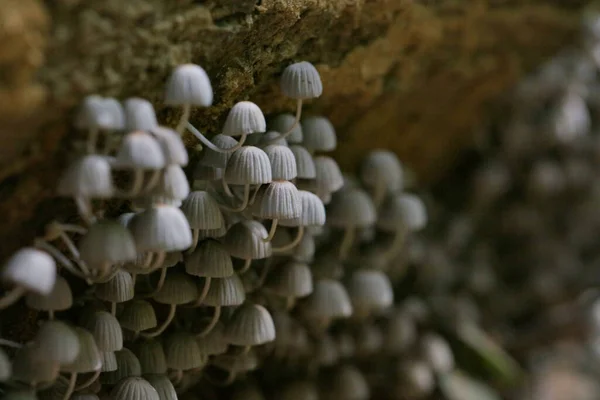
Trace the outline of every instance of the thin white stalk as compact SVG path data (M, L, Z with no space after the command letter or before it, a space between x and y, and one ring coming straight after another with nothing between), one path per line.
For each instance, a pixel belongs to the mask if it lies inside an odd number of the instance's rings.
M347 227L344 233L343 239L340 247L339 254L339 258L342 262L347 258L348 254L354 240L355 232L355 227Z
M227 197L233 197L233 194L230 189L225 179L224 174L223 177L221 179L222 186L225 193Z
M96 371L95 371L93 375L85 381L79 385L76 386L74 390L77 391L84 389L92 385L98 378L101 372L100 368Z
M0 310L4 309L10 306L15 303L26 293L26 289L21 286L15 286L15 287L3 295L0 299Z
M189 104L184 104L182 107L182 114L180 118L180 120L176 128L176 130L181 136L185 130L186 126L187 122L188 123L191 111L191 105Z
M220 306L215 308L212 318L208 325L202 331L196 335L197 338L201 338L206 336L209 332L210 333L217 323L221 314L221 308Z
M296 108L296 113L295 120L291 127L288 130L288 131L276 137L271 139L264 144L264 146L270 145L273 144L282 139L284 139L290 135L297 126L299 124L302 112L302 108L303 100L298 98Z
M199 229L195 228L192 228L192 244L188 250L186 252L187 255L192 254L195 250L196 249L199 237Z
M84 221L88 225L92 225L96 219L93 213L91 205L89 201L86 197L80 196L74 196L74 200L78 209L78 212L80 216Z
M247 272L251 265L252 261L252 259L245 259L245 261L244 265L238 272L238 274L243 274L246 272Z
M237 150L242 147L246 139L247 134L243 134L240 138L239 142L234 146L228 149L223 149L215 145L202 134L198 129L194 127L191 123L187 122L186 126L189 131L206 146L212 150L217 152L224 153L231 153Z
M204 277L204 282L202 290L198 297L192 305L192 307L199 307L205 299L210 287L212 278L210 277Z
M298 245L301 242L304 235L304 226L300 225L298 228L297 234L293 241L290 243L281 247L273 247L272 250L274 252L284 252L292 249Z
M263 242L267 243L271 241L274 236L275 235L278 224L278 219L276 218L272 220L272 224L271 225L270 230L267 237L262 239L264 241Z
M73 372L72 371L69 381L68 386L65 393L63 397L63 400L68 400L71 396L74 390L76 382L77 377L77 373Z
M244 210L247 207L249 198L249 184L244 185L244 196L243 201L241 205L237 207L231 208L225 205L219 204L219 207L226 211L231 212L240 212Z
M174 304L171 304L170 307L169 313L166 319L161 326L160 326L153 331L149 332L142 332L139 334L143 337L148 338L152 338L160 335L170 324L172 322L175 315L176 307L178 307Z
M402 250L405 241L406 235L406 230L400 227L396 232L393 240L390 246L386 251L383 256L385 260L390 261Z

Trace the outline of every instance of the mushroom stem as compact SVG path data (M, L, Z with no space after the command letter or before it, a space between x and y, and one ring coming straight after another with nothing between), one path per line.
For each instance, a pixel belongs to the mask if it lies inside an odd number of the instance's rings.
M71 396L75 388L77 373L73 372L72 371L67 388L63 397L63 400L68 400Z
M0 310L8 307L13 304L17 301L26 293L26 289L21 286L15 286L15 287L3 295L0 299Z
M17 349L22 347L23 345L19 343L12 341L6 339L0 338L0 346L4 346L8 347L17 348Z
M83 196L74 196L74 200L78 209L79 216L84 220L87 225L92 225L95 221L95 219L89 199Z
M154 255L152 263L150 266L150 270L156 270L160 268L164 262L164 261L166 257L166 252L164 251L160 251L155 253L154 254Z
M181 136L184 132L190 116L191 110L191 105L189 104L184 104L182 107L182 114L180 118L180 120L176 128L176 130Z
M404 244L406 236L406 230L400 227L395 233L394 238L390 246L386 251L383 256L385 260L390 261L400 252Z
M249 198L249 193L250 189L249 188L249 184L245 184L244 189L244 196L242 204L240 206L233 208L231 208L227 206L219 204L220 207L226 211L231 212L240 212L244 210L247 207Z
M290 296L286 297L286 310L289 311L294 307L295 303L295 299L293 296Z
M162 268L161 269L160 276L155 289L148 293L143 296L147 298L152 297L158 293L162 288L165 281L167 269L168 268L164 267Z
M284 139L290 135L297 126L299 124L302 112L302 108L303 100L301 99L297 99L296 111L295 120L291 127L288 130L288 131L266 142L265 146L273 144L282 139Z
M85 381L79 385L76 386L74 390L77 391L84 389L88 387L94 383L99 376L101 372L101 369L98 369L98 370L94 372L92 376Z
M373 198L373 202L374 204L376 209L379 209L385 197L386 191L385 183L380 179L375 184Z
M354 240L355 232L355 227L347 227L344 234L340 248L339 253L339 259L342 261L346 259L348 255L350 249Z
M81 260L79 251L73 242L63 229L60 230L59 236L62 241L70 252L72 257L75 261L75 262L80 268L85 276L90 276L90 271L86 264Z
M87 150L88 154L93 154L96 152L97 142L99 134L99 129L96 127L90 129L88 133L87 144Z
M261 187L261 185L258 185L251 198L249 202L249 205L253 205L256 199L258 193Z
M205 277L203 287L201 292L198 297L193 304L192 307L199 307L205 299L210 287L211 281L211 277Z
M217 323L221 314L221 308L219 305L217 308L216 306L211 320L207 326L201 332L196 335L197 338L201 338L206 336L209 332L210 333Z
M64 268L74 275L82 279L85 279L87 283L91 285L92 283L90 279L80 271L76 269L72 262L57 249L52 245L48 243L41 239L36 239L34 242L34 246L37 248L45 251L55 258L63 268Z
M199 238L199 229L195 228L192 228L192 244L188 250L187 250L186 254L192 254L194 251L196 249Z
M182 382L183 376L183 371L180 369L177 370L175 370L175 375L172 380L172 384L175 386Z
M169 313L165 321L155 330L151 332L141 332L140 335L145 338L152 338L160 335L169 326L173 319L175 315L176 307L178 307L174 304L170 305Z
M154 169L156 170L152 170L150 177L146 186L143 190L145 193L149 193L150 191L156 187L159 182L161 175L163 171L160 169Z
M238 274L243 274L246 272L247 272L251 265L252 261L252 259L248 258L247 260L246 258L243 267L238 271Z
M262 287L264 283L272 264L272 257L268 257L265 262L259 278L258 288Z
M270 242L274 236L275 235L278 223L278 219L276 218L272 220L272 224L271 225L270 230L267 237L262 239L264 243Z
M127 192L125 192L125 196L128 197L133 197L137 195L141 190L143 186L144 171L142 169L136 168L133 171L133 181L131 189Z
M226 181L225 180L224 175L221 179L222 186L225 193L228 197L233 197L233 194L230 189Z
M187 122L186 126L189 131L198 139L205 145L212 150L217 152L224 153L232 153L242 147L246 139L247 135L246 133L242 134L238 143L234 146L228 149L223 149L215 145L204 136L198 129L194 127L191 123Z
M292 249L295 247L301 242L304 235L304 226L300 225L298 228L297 234L293 241L288 244L281 247L273 247L272 250L274 252L284 252Z

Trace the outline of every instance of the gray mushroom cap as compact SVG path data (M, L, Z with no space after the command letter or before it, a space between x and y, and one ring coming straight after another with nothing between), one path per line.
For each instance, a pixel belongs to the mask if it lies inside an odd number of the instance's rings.
M157 320L154 309L150 303L146 301L137 299L126 303L125 306L119 316L119 322L123 328L136 332L147 330L157 326Z
M26 345L16 351L12 364L12 371L11 380L29 384L46 383L54 381L59 376L59 364L49 359L30 345Z
M284 265L274 269L268 277L266 284L266 288L275 293L281 296L288 297L301 298L309 295L313 290L312 274L308 265L296 262L289 262Z
M134 286L133 279L130 273L123 270L118 270L114 277L107 282L96 284L95 289L95 296L100 299L105 301L119 303L131 300L134 296Z
M160 400L177 400L178 398L176 391L170 379L166 375L162 374L149 374L144 376L148 381L157 391L159 395Z
M176 67L171 74L166 85L165 100L165 104L170 105L183 105L187 104L196 106L207 107L211 106L213 101L213 89L209 78L205 70L197 64L183 64Z
M63 173L60 179L57 187L57 191L60 196L81 196L93 198L111 198L115 193L110 163L105 157L97 155L87 155L79 158L71 163Z
M245 372L255 370L259 365L259 360L254 351L249 351L245 353L237 355L227 354L223 354L216 357L212 360L212 364L218 367L229 371L240 372Z
M395 232L401 229L405 229L409 231L416 231L424 228L427 223L427 212L425 206L418 196L411 194L406 193L390 197L385 201L379 215L377 223L377 227L382 230L390 232Z
M109 313L104 311L97 311L88 318L84 327L91 332L100 351L105 352L113 352L121 350L123 346L123 335L121 327L116 317Z
M178 208L159 204L152 208L144 211L136 215L130 222L129 227L132 233L136 243L137 252L150 251L178 251L186 249L192 244L191 228L184 214Z
M222 242L229 254L235 257L243 259L259 259L271 257L272 249L270 242L265 243L263 239L269 235L264 226L257 221L251 220L246 220L235 224L228 230Z
M159 126L151 131L154 136L160 145L162 149L165 159L167 165L171 165L173 164L181 166L186 166L189 160L188 153L182 140L180 135L175 131L166 127Z
M227 351L229 344L225 337L225 327L223 323L217 322L213 329L205 336L197 339L197 343L202 354L207 355L216 355L225 353Z
M98 95L88 95L83 100L81 105L80 105L75 118L75 124L78 129L109 129L114 123L113 116L107 108L104 98Z
M271 130L278 132L288 132L295 122L295 116L291 114L280 114L270 120L268 125ZM289 143L301 143L303 139L303 135L302 128L301 124L296 124L292 132L286 138Z
M107 220L102 220L92 225L88 230L79 243L79 248L81 259L87 264L91 266L99 266L105 263L115 264L117 263L135 260L137 254L134 239L128 229L118 222Z
M175 305L179 305L191 302L198 297L198 289L193 279L188 274L177 272L170 272L167 276L162 287L153 297L154 301L164 304Z
M207 362L207 358L201 353L194 335L184 332L177 332L168 336L165 340L165 350L167 365L169 368L179 370L187 370L201 367Z
M165 374L167 370L166 358L163 347L160 341L153 339L143 340L138 343L135 349L135 353L139 360L143 374Z
M50 294L55 284L56 278L56 265L54 259L48 254L40 250L28 247L20 250L13 254L5 264L2 271L2 280L25 288L30 291L46 295Z
M315 240L313 236L305 232L300 242L293 250L292 258L296 261L306 263L312 263L314 259L316 248Z
M227 164L225 172L225 179L227 183L232 184L243 185L248 184L252 185L269 183L272 179L272 174L270 161L268 155L262 150L257 147L251 146L243 146L232 154Z
M71 289L68 283L64 278L57 276L56 280L51 292L46 295L31 292L26 295L26 303L28 307L41 311L61 311L69 309L73 303L73 298Z
M110 372L114 371L118 369L118 366L116 357L115 352L100 352L101 364L102 362L101 372Z
M309 99L321 96L323 89L319 73L311 63L304 61L292 64L285 68L281 78L281 90L285 96L296 99Z
M248 101L242 101L235 104L230 111L225 122L222 133L228 136L240 136L244 134L249 134L266 131L266 122L263 113L257 105Z
M186 256L185 261L185 268L187 273L195 276L217 278L223 278L231 276L234 272L231 257L223 245L215 240L208 239L200 243L192 254Z
M119 382L111 391L111 398L115 400L160 400L159 394L153 386L143 378L137 377L130 377Z
M277 145L287 147L288 145L286 138L282 137L281 133L277 131L270 130L261 136L259 141L256 143L246 142L246 145L256 145L260 146Z
M302 118L303 140L303 144L308 150L324 152L335 150L337 146L337 139L335 129L331 123L327 118L320 116L315 116L311 117Z
M370 152L365 158L362 163L360 171L361 182L368 187L374 188L376 185L381 184L385 186L387 192L395 192L401 190L403 186L403 171L402 166L397 156L392 151L378 149Z
M280 145L275 144L269 145L263 148L263 150L268 156L270 161L273 180L283 180L288 181L297 177L296 159L293 152L288 147Z
M337 163L332 158L325 156L318 156L314 158L316 173L315 182L315 187L318 195L323 193L324 194L336 192L344 186L344 179Z
M352 315L353 310L351 301L346 290L340 282L328 279L323 279L315 282L312 294L308 296L304 304L304 309L306 313L317 318L346 318Z
M151 103L147 100L134 97L126 99L124 103L125 119L125 126L126 130L131 131L139 130L142 131L150 131L158 126L154 109Z
M270 342L275 340L275 327L270 313L262 306L257 304L245 303L236 310L225 326L225 336L229 342L235 345L246 346L254 346Z
M211 285L204 301L204 304L214 307L229 306L234 306L242 304L246 299L243 283L237 274L233 274L232 276L224 278L219 278L213 279Z
M366 227L373 226L377 220L377 213L373 202L367 193L359 189L344 189L343 192L339 192L333 196L332 200L327 209L327 224L337 228L355 227Z
M141 376L141 366L139 361L133 352L126 348L122 348L121 350L115 352L117 367L114 371L103 372L99 380L104 384L113 385L124 379L131 377L137 377Z
M124 138L115 158L115 166L118 168L150 170L156 170L164 168L166 164L166 159L160 144L152 135L141 130L128 133Z
M337 368L331 377L327 381L327 388L326 393L329 395L325 398L332 399L336 399L341 398L351 400L366 400L370 398L370 390L367 382L364 376L355 366L346 365Z
M153 191L153 195L171 202L180 205L180 202L186 198L190 192L190 188L188 180L181 166L174 164L172 164L165 167L160 178L157 186Z
M260 189L255 202L252 208L252 213L259 218L272 219L291 219L300 217L302 212L302 203L300 199L299 193L296 187L293 183L286 181L274 181Z
M420 342L421 352L424 359L435 372L443 374L452 371L455 365L454 360L454 356L448 342L439 335L433 333L429 333L420 338Z
M91 333L85 329L77 327L73 327L79 339L80 349L76 358L72 363L60 366L62 371L76 373L83 373L94 372L100 369L102 365L100 352Z
M392 286L387 275L381 271L375 270L362 269L354 272L349 279L347 287L349 295L355 310L363 310L366 312L374 312L383 310L391 306L394 298Z
M202 153L199 162L200 165L224 169L227 165L227 163L233 153L216 151L209 148L205 148ZM233 137L222 134L218 134L212 138L211 142L217 147L221 149L227 150L237 145L239 143Z
M312 193L304 190L299 190L298 195L301 205L301 213L299 217L288 219L280 219L278 223L282 226L294 227L295 226L321 226L325 224L326 220L326 213L324 204L319 197Z
M182 211L188 220L190 227L194 229L200 229L204 230L211 229L219 229L225 226L225 221L217 202L207 191L192 191L183 202L181 206Z
M51 320L45 322L40 328L31 345L32 349L45 357L49 360L61 364L68 364L75 361L80 351L79 337L75 331L63 322Z
M296 161L297 177L301 179L314 179L316 176L316 168L315 163L312 156L306 148L300 145L292 145L288 147L292 152Z

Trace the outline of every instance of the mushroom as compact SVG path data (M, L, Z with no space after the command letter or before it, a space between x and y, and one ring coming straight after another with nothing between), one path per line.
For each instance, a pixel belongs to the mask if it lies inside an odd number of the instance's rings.
M252 209L253 215L262 219L268 219L272 220L270 231L267 236L262 241L269 242L275 234L279 219L292 219L300 217L302 212L302 203L297 188L293 183L286 181L273 181L265 187L261 188Z
M65 365L61 365L61 371L70 373L69 383L63 399L69 399L73 391L77 389L76 382L78 374L87 373L95 373L92 381L85 382L81 388L85 387L95 380L102 366L102 362L100 352L97 347L94 338L90 332L82 328L76 327L74 329L79 339L80 349L77 356L73 362Z
M141 366L142 374L146 376L149 375L161 375L167 372L166 356L161 341L154 339L147 339L139 341L134 349L134 352L138 358Z
M329 375L324 378L321 388L321 398L328 400L342 399L357 400L368 400L371 396L369 386L363 374L356 367L349 365L343 365L338 367Z
M108 281L99 283L95 285L95 291L94 293L97 298L111 303L111 314L116 316L116 304L125 302L131 300L134 296L135 284L131 275L129 272L122 270L117 270L116 274Z
M267 309L260 305L247 302L235 310L233 314L226 324L224 333L227 340L231 344L244 347L244 353L248 352L252 346L256 346L270 342L275 339L275 328L273 320Z
M31 343L18 349L14 357L12 364L12 370L11 381L16 382L24 383L33 388L35 388L41 384L46 384L54 382L58 378L60 367L59 363L48 358L37 350Z
M69 364L75 361L80 351L80 347L79 338L75 330L62 322L53 320L44 322L37 333L32 342L29 346L35 351L42 355L49 360L55 362L60 365Z
M196 340L200 350L203 355L207 356L223 354L227 352L229 345L229 343L225 337L224 330L225 332L225 326L221 323L219 321L209 333L202 337L197 337Z
M310 153L319 152L327 152L335 150L337 146L337 139L335 129L329 120L322 116L313 116L302 119L303 139L302 144Z
M196 334L199 339L209 334L216 325L221 314L221 308L228 306L236 306L242 304L246 299L244 288L241 280L236 273L231 276L226 278L216 278L212 280L212 283L204 300L204 305L215 308L213 314L212 318L206 327L200 332Z
M272 174L270 161L268 155L262 150L253 146L244 146L232 154L227 164L224 177L225 187L227 184L244 185L244 191L242 204L233 208L226 206L220 206L225 210L231 212L239 212L245 209L249 202L249 197L250 185L260 185L272 182Z
M145 377L148 381L157 391L159 395L160 400L177 400L178 397L172 382L166 375L162 374L146 374Z
M240 372L246 372L254 370L258 367L258 360L256 355L252 352L248 352L240 355L233 355L225 354L217 356L211 361L211 365L219 369L226 370L227 376L224 381L218 381L212 378L207 373L206 377L208 381L217 386L225 386L233 383L235 379Z
M136 299L125 303L122 311L119 316L119 322L122 327L131 331L134 333L134 337L138 336L140 332L154 328L158 325L156 315L153 307L148 301Z
M386 194L399 192L403 187L403 171L402 166L398 158L393 152L386 150L373 150L366 156L361 165L360 172L361 183L372 191L372 199L378 210L385 198Z
M325 156L318 156L313 159L315 164L316 176L314 180L314 185L315 193L322 199L325 204L327 204L331 198L331 194L341 189L344 184L344 180L338 165L332 158Z
M57 276L55 283L51 291L46 294L33 292L29 292L26 296L25 300L28 307L40 311L47 311L49 315L49 319L53 320L55 311L63 311L71 308L73 301L72 291L68 283L64 278Z
M100 378L101 384L114 385L120 381L132 377L140 377L142 373L140 362L133 352L126 348L122 348L121 350L115 351L115 355L117 366L115 370L103 373Z
M277 253L284 252L294 248L302 241L304 235L305 227L316 226L322 226L325 224L326 216L325 208L323 203L319 198L319 197L310 192L301 190L298 193L301 205L301 213L299 217L288 219L283 219L279 220L279 224L282 226L298 228L296 238L289 243L281 247L274 247L273 251ZM314 248L312 252L314 255Z
M272 180L283 181L291 181L297 177L296 159L292 150L285 146L273 144L274 145L269 145L263 148L263 150L267 155L270 162L272 174Z
M381 271L365 269L360 269L353 272L347 284L347 290L353 306L354 316L363 317L380 312L391 306L394 298L392 286L387 275Z
M98 136L101 130L109 131L114 130L123 130L125 127L125 117L123 108L117 99L110 98L106 98L96 95L87 95L84 99L77 113L75 124L78 129L88 129L87 151L90 155L96 152Z
M288 147L292 152L294 156L296 163L297 174L297 178L310 180L316 178L316 168L315 163L312 156L307 149L300 145L292 145Z
M268 121L268 126L272 131L279 132L291 132L283 139L287 139L287 142L295 144L301 143L303 139L303 133L301 124L297 123L294 115L286 113L280 114Z
M245 263L239 273L245 273L250 267L252 260L257 259L262 259L270 257L272 253L271 243L263 240L268 234L264 226L257 221L251 220L244 220L233 225L227 232L222 241L225 248L231 256L245 260Z
M151 133L157 141L161 147L165 158L166 165L177 165L183 167L187 166L189 160L188 153L182 140L180 135L176 132L168 128L159 126L151 130Z
M125 119L125 129L128 131L151 131L159 126L158 125L155 113L154 108L148 100L135 97L125 99L124 105Z
M296 299L310 295L313 290L312 274L308 265L296 262L289 262L275 269L268 277L265 285L265 289L286 299L286 306L288 310L292 308Z
M225 221L217 202L207 191L195 191L190 193L181 205L181 209L187 219L192 231L192 244L187 253L193 253L198 241L200 230L213 230L225 228Z
M110 313L103 311L95 311L90 317L86 319L84 327L89 330L92 334L99 350L104 353L120 351L123 347L123 334L121 326L116 317Z
M167 367L176 371L176 376L174 379L174 384L178 384L181 380L184 371L197 368L200 368L206 364L207 358L201 353L196 341L195 336L189 333L183 332L177 332L168 336L165 340L165 351Z
M158 393L154 387L146 380L140 377L132 377L121 380L113 389L110 394L110 398L114 400L160 400Z
M303 313L308 319L316 322L315 328L323 330L328 326L331 321L336 318L347 318L351 316L353 312L352 304L345 289L342 284L337 281L328 279L323 279L314 283L313 292L302 302L302 309Z

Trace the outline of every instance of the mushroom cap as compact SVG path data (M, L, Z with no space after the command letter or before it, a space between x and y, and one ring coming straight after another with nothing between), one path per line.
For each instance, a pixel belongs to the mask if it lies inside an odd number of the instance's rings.
M131 377L122 380L112 389L110 397L115 400L160 400L159 394L153 386L146 380L140 377Z
M297 262L290 262L274 269L268 276L266 287L272 292L281 296L288 297L301 298L309 295L313 290L312 274L308 265Z
M167 366L172 369L179 370L187 370L202 367L207 362L207 358L200 351L194 335L184 332L177 332L168 336L165 340L165 351Z
M220 368L224 369L228 371L241 372L245 372L255 370L259 365L258 359L255 353L251 350L244 354L239 355L231 354L223 354L216 357L212 360L212 364Z
M439 335L432 333L428 333L420 338L421 351L424 359L435 372L443 374L453 371L455 365L453 353L447 341Z
M198 244L198 245L192 254L186 256L185 261L185 269L188 274L195 276L217 278L223 278L231 276L234 272L231 257L223 245L216 240L208 239Z
M134 239L129 230L121 224L115 221L103 220L93 224L79 242L79 248L81 259L87 264L91 266L100 266L106 263L114 264L129 261L135 260L137 255Z
M91 198L111 198L115 193L110 163L105 157L98 155L84 155L72 162L63 173L60 179L57 187L57 191L60 196L81 196Z
M245 293L242 281L237 274L233 274L232 276L224 278L216 278L211 281L211 284L207 294L204 300L204 304L214 307L227 306L234 306L242 304L245 300Z
M121 350L115 352L117 367L114 371L108 371L101 374L100 378L101 384L113 385L124 379L131 377L140 377L142 372L140 362L133 352L126 348L122 348Z
M131 300L134 296L134 286L133 279L130 273L123 270L118 270L114 277L108 281L103 283L99 283L95 285L95 296L100 299L105 301L119 303Z
M273 180L281 180L288 181L297 177L296 159L293 152L287 147L282 145L272 144L263 148L263 150L268 156L270 161Z
M326 194L335 192L342 188L344 184L344 179L337 163L332 158L325 156L316 156L314 160L316 171L315 184L317 195L324 193Z
M222 241L229 254L235 257L243 259L261 259L270 257L272 253L272 248L270 242L266 243L262 240L268 236L268 232L260 222L252 220L244 220L233 225L227 232Z
M234 152L229 159L225 172L225 179L227 183L232 184L243 185L248 184L252 185L269 183L272 179L272 174L270 161L268 155L262 150L257 147L251 146L243 146Z
M105 352L113 352L121 350L123 347L123 335L120 323L115 316L105 311L97 311L88 318L84 327L89 330L92 334L100 351Z
M157 186L152 192L152 195L161 199L165 199L171 202L180 202L188 196L190 192L190 188L188 180L181 166L174 164L166 166L163 170Z
M158 125L154 108L149 101L141 98L133 97L125 100L124 104L125 120L125 127L127 131L149 131L159 126Z
M102 367L102 363L100 353L93 336L90 332L85 329L78 327L73 328L79 339L80 349L76 358L72 363L61 366L61 370L65 372L78 373L83 373L94 372L98 370Z
M192 243L191 229L187 220L181 210L175 207L159 204L136 215L130 222L129 227L132 233L136 243L137 252L152 251L180 251L188 248Z
M260 218L271 219L290 219L300 217L302 212L302 203L297 188L293 183L286 181L274 181L267 185L261 187L252 208L252 214Z
M403 362L397 367L398 371L396 373L400 376L400 380L403 390L413 396L418 396L422 397L430 393L435 389L436 383L435 377L430 367L423 360L412 360Z
M335 194L332 198L332 200L327 209L327 221L328 225L339 228L356 227L366 227L373 226L377 220L377 212L374 203L367 193L359 189L344 190Z
M145 377L148 381L157 391L159 395L160 400L177 400L178 398L177 394L173 385L170 379L164 374L146 374Z
M207 355L205 356L222 354L226 352L228 348L229 344L225 337L225 327L222 322L218 322L214 327L206 336L196 339L197 343L202 354Z
M61 311L69 309L73 303L73 298L71 289L67 281L60 276L56 276L56 280L51 292L45 295L33 292L29 292L26 296L26 303L28 307L41 311Z
M270 129L274 131L283 133L288 132L295 122L296 119L294 115L287 113L285 114L280 114L270 120L268 125ZM298 123L294 128L292 132L286 138L289 143L301 143L303 139L302 125Z
M324 382L326 385L326 398L331 399L365 400L370 399L370 390L367 382L364 376L356 367L349 365L345 365L337 368L329 378Z
M108 108L104 98L98 95L88 95L83 100L79 108L75 117L75 126L79 129L111 129L118 121L114 121L114 116ZM121 116L124 117L122 107L121 109Z
M160 144L152 135L142 130L137 130L129 133L125 136L115 158L115 164L117 168L151 170L155 170L164 168L166 164L166 159Z
M233 153L215 151L207 147L202 152L199 162L200 165L213 167L223 169L227 166L228 161ZM221 149L227 150L237 145L238 141L231 137L223 134L218 134L212 138L211 142L216 146Z
M77 334L74 330L64 323L59 321L50 320L45 322L40 328L31 345L33 350L38 352L49 360L61 364L68 364L74 362L79 354L80 348L79 338Z
M110 372L114 371L118 369L118 365L116 357L115 352L100 352L101 364L102 362L101 372Z
M57 270L55 261L48 253L31 247L27 247L19 250L11 256L4 266L2 272L2 280L25 288L30 291L45 295L50 294L56 282Z
M180 135L175 131L166 127L159 126L153 129L151 132L159 144L164 154L166 164L169 165L175 164L181 166L186 166L189 161L188 153L182 140Z
M198 163L195 168L192 175L194 180L194 186L198 183L195 181L214 181L222 179L224 176L224 168L218 168L209 166L205 166Z
M194 300L198 297L198 289L193 279L187 274L179 272L170 272L166 277L162 287L153 297L154 300L159 303L173 305L179 305L188 303Z
M392 305L394 297L392 286L387 275L381 271L368 269L354 271L349 280L347 286L348 293L355 310L364 310L367 312L373 312L380 311Z
M209 229L219 229L225 226L225 222L222 213L216 200L206 191L192 191L182 203L181 209L188 221L191 228L196 229L208 230Z
M119 316L119 322L123 328L136 332L142 331L153 328L157 326L157 318L153 306L147 301L135 299L126 303L122 311Z
M312 156L306 148L300 145L292 145L288 147L292 152L296 161L297 177L301 179L316 179L316 168L315 163Z
M310 62L304 61L292 64L284 69L281 79L281 90L285 96L296 99L310 99L320 97L322 93L323 89L322 83L318 71Z
M316 250L316 246L314 237L310 233L305 232L300 242L293 250L292 258L296 261L306 263L313 263L314 257Z
M240 136L244 134L249 134L266 131L266 123L265 118L260 108L254 103L247 101L242 101L235 104L231 109L226 119L222 132L225 136Z
M255 346L270 342L275 339L275 327L271 316L267 309L262 306L257 304L245 303L236 310L225 326L225 336L230 343L241 346Z
M55 361L51 360L37 350L31 344L27 344L18 349L12 362L12 371L11 380L30 384L34 384L44 382L53 382L59 375L59 364Z
M310 117L302 118L303 140L302 144L309 150L313 151L326 152L334 150L337 146L337 139L335 129L329 120L322 116L314 116Z
M399 195L388 197L381 208L377 223L377 227L382 230L390 232L395 232L400 229L404 229L410 231L416 231L424 228L427 223L427 211L424 204L419 197L413 194L405 193Z
M257 145L259 146L278 145L286 147L288 146L287 138L281 137L282 135L279 131L270 130L261 136L257 144L247 143L245 145Z
M402 189L403 185L403 171L401 163L395 153L387 150L378 149L372 151L366 156L361 165L360 174L361 181L366 187L374 188L378 185L382 185L386 188L386 192L396 192Z
M346 318L352 315L353 310L351 301L343 285L337 281L329 279L324 279L317 281L314 285L313 292L307 298L304 304L306 313L317 318Z
M209 78L205 70L197 64L183 64L175 67L166 83L165 104L170 105L184 105L186 104L203 107L211 107L213 100L213 89Z
M165 374L167 371L166 356L160 340L150 339L140 341L135 348L134 351L140 362L141 369L143 375L152 374Z
M312 193L304 190L299 190L298 193L301 205L301 213L299 217L290 219L279 219L279 225L286 226L292 227L297 226L321 226L325 224L326 220L326 213L324 204L319 197Z

